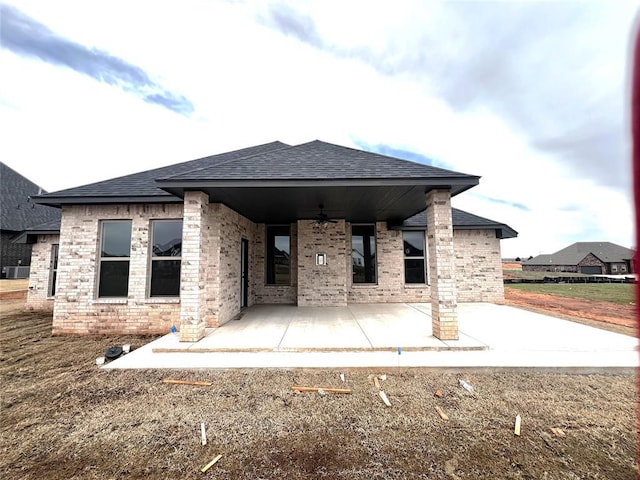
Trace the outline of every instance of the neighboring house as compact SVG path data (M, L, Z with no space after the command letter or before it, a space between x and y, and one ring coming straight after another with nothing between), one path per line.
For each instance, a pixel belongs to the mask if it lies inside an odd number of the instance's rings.
M34 242L34 256L39 262L30 279L28 302L33 308L54 308L53 333L122 333L167 332L172 325L179 325L181 341L195 341L202 337L206 326L218 326L236 317L248 305L273 303L328 307L367 302L432 302L433 335L443 339L458 338L457 301L501 301L504 297L499 239L515 237L517 233L506 225L451 208L450 198L478 184L478 177L318 141L295 146L274 142L39 196L35 201L63 209L59 232L43 229L24 233L23 240Z
M628 274L633 273L632 261L634 254L633 250L608 242L577 242L553 254L547 254L539 255L522 263L522 271L573 272L592 275L597 274Z
M21 232L36 225L51 221L60 221L60 209L36 204L30 200L31 196L43 193L41 188L0 161L0 200L1 204L0 227L0 278L27 278L29 274L29 267L31 263L31 245L19 243L13 241Z

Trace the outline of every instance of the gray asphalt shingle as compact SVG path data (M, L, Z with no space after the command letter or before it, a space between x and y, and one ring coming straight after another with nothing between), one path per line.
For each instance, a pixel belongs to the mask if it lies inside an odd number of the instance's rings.
M631 249L609 242L577 242L552 254L547 254L539 255L530 260L523 262L523 265L576 265L588 255L592 254L605 263L621 263L632 259L634 253Z
M14 231L18 232L35 225L54 220L60 220L60 211L55 208L36 204L30 200L29 196L34 196L43 191L40 187L0 161L0 203L1 209L0 222L0 230Z

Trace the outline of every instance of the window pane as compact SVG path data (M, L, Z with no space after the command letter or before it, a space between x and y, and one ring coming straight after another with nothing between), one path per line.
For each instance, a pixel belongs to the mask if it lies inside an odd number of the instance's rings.
M100 268L99 291L99 297L126 297L128 292L129 260L125 261L102 261Z
M403 231L404 252L405 256L410 257L424 257L424 231Z
M153 260L152 265L150 293L150 297L159 296L170 296L177 297L180 293L180 278L181 260Z
M423 259L405 259L405 283L410 284L425 284L425 268Z
M131 221L106 221L102 223L102 240L101 257L129 257L130 253L131 231Z
M375 227L372 225L364 226L352 226L352 255L353 283L376 283L376 274L375 257L376 253L375 238Z
M182 220L177 220L175 221L159 221L153 222L153 230L152 234L153 242L153 256L181 256L182 238Z
M267 279L267 284L278 285L290 285L290 239L289 226L267 226L267 256L266 261Z

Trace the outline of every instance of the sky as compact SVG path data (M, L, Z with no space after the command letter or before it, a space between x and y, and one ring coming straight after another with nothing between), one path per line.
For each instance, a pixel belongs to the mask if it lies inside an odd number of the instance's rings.
M508 225L519 232L518 238L501 241L503 257L527 257L556 251L576 241L606 241L634 247L630 123L630 52L638 13L639 1L449 2L417 1L216 1L212 0L154 1L21 0L0 2L0 160L49 192L276 140L295 145L317 139L480 176L480 185L453 198L453 206Z

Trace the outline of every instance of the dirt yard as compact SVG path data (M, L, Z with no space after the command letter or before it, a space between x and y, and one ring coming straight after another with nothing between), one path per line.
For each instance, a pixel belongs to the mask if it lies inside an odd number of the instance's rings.
M142 337L100 338L50 336L51 316L22 312L20 300L2 301L0 380L2 384L0 427L0 477L4 479L108 479L133 478L184 479L277 479L325 478L374 479L636 479L636 384L633 376L601 375L440 373L416 369L358 370L346 371L346 383L341 382L338 370L101 371L94 362L109 346L130 343L136 348L150 339ZM294 385L352 388L351 395L291 392ZM380 382L392 405L386 408L370 378L371 373L387 373L387 379ZM214 382L208 387L163 384L166 378ZM522 436L513 435L515 415L522 415ZM199 469L221 453L221 460L203 475ZM201 446L200 422L207 426L208 445ZM472 395L458 385L460 377L475 387ZM440 407L450 420L442 420L434 407ZM551 428L560 428L565 436L552 432ZM440 388L442 398L433 395Z
M628 335L636 335L637 321L635 305L621 305L608 302L590 300L529 292L519 290L505 286L505 299L507 304L552 315Z

